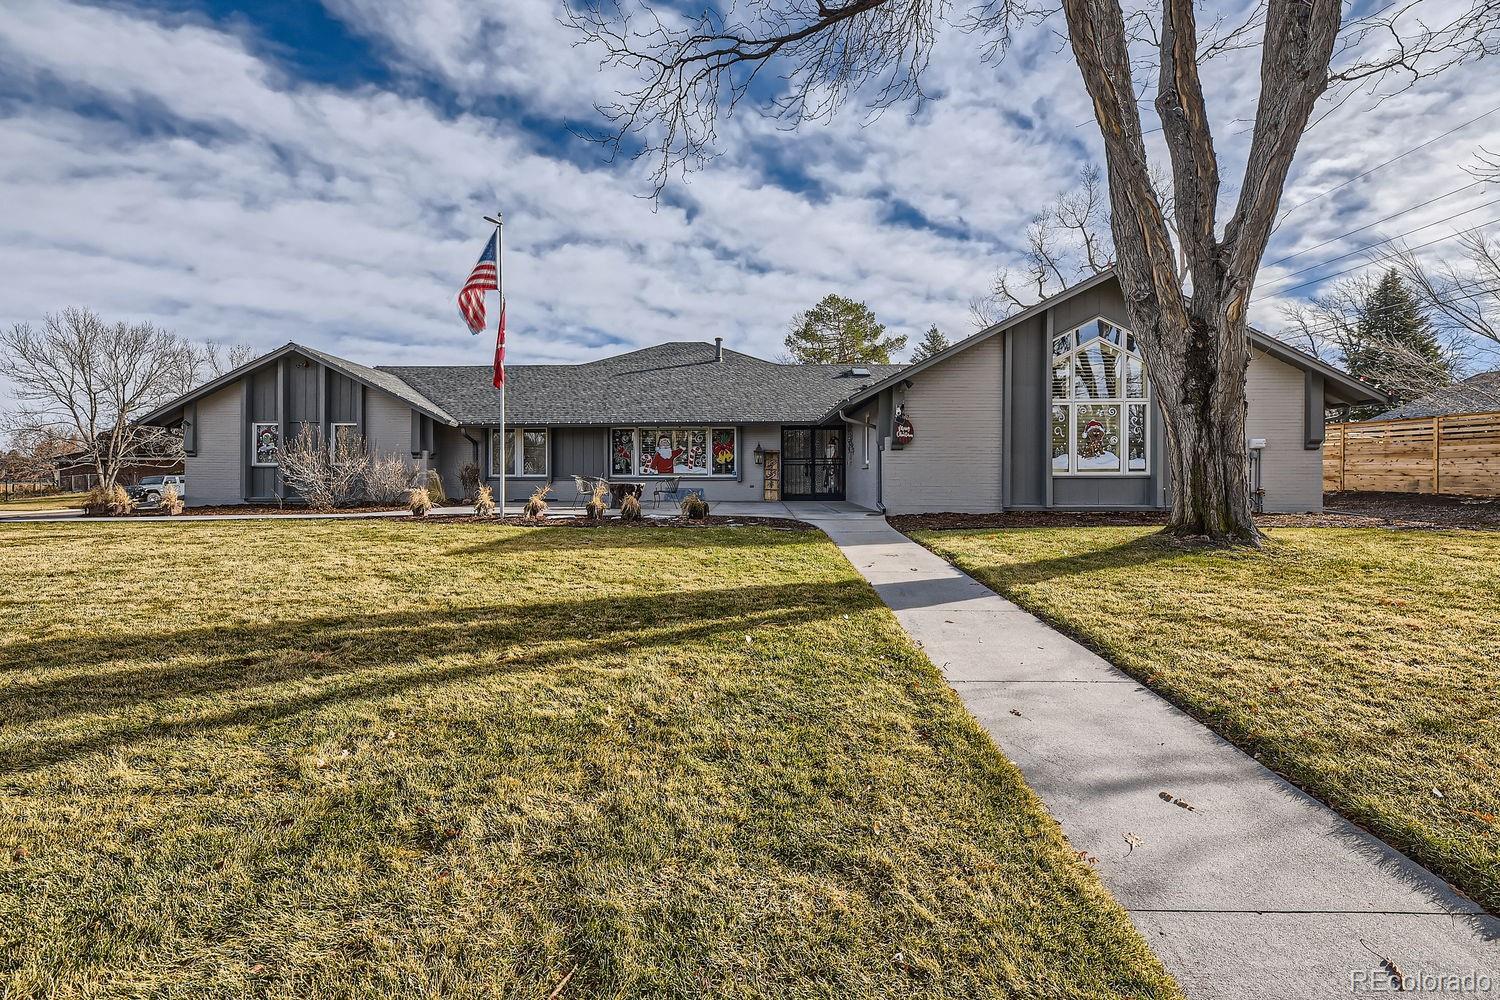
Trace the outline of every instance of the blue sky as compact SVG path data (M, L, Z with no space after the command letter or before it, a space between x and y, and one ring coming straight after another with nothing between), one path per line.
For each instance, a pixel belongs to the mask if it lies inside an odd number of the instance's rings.
M723 128L722 157L653 206L643 165L608 162L567 128L599 123L592 106L621 84L559 24L554 0L359 0L81 4L55 0L7 0L0 8L0 212L0 323L32 320L73 303L115 318L154 320L188 336L270 348L293 338L368 363L486 363L491 345L466 333L452 299L485 239L481 215L504 208L513 361L577 361L664 340L725 338L736 349L774 357L792 316L831 290L866 300L892 330L917 335L933 322L955 336L971 332L967 304L1016 253L1027 218L1100 156L1090 109L1064 45L1054 33L1032 30L1002 65L981 63L976 40L952 31L941 34L925 86L940 97L913 114L890 110L872 122L854 105L833 122L789 133L755 113L740 113ZM1307 135L1287 192L1287 205L1313 197L1408 147L1500 104L1492 65L1451 72L1380 104L1361 94ZM1461 168L1481 143L1500 149L1500 113L1298 210L1278 232L1268 259L1294 252L1468 181ZM1255 52L1211 64L1208 81L1230 199L1255 95ZM1381 228L1294 258L1262 275L1261 288L1274 293L1279 275L1494 198L1481 187ZM1256 319L1275 328L1276 295L1257 303ZM1491 218L1481 210L1456 224Z

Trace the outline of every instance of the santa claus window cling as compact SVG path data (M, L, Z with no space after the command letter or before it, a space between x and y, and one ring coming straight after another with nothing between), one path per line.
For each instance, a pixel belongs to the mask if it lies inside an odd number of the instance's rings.
M1051 370L1050 457L1052 470L1059 475L1138 474L1148 473L1148 381L1132 334L1102 319L1097 319L1053 337Z
M627 454L633 437L637 451L637 474L644 476L673 475L733 475L735 471L735 431L731 428L648 428L615 430L613 438L614 452L613 469L620 474L621 454Z

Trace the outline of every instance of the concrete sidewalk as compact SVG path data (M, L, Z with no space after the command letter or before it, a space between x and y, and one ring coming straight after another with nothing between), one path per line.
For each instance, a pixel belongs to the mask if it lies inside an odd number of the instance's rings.
M829 534L945 676L1051 811L1074 847L1096 857L1101 878L1190 997L1320 998L1376 993L1386 982L1379 953L1409 975L1488 975L1500 996L1500 923L1428 871L1346 821L1099 657L1052 629L879 520L809 520ZM1190 811L1162 798L1163 792L1194 806Z

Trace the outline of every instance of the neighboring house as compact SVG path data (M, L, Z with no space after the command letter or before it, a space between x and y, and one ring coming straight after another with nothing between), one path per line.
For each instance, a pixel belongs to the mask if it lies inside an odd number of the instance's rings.
M1500 411L1500 369L1474 375L1450 386L1440 388L1371 418L1378 421L1445 416L1467 413Z
M147 448L121 467L117 479L120 485L133 486L146 476L184 473L184 457L175 451L175 445L164 444L162 449ZM91 489L98 481L97 468L92 457L86 452L76 452L56 457L56 481L60 489L70 491Z
M829 366L774 363L702 342L668 343L579 365L515 365L507 367L506 432L499 434L500 399L488 366L406 366L371 368L291 343L186 395L145 420L183 429L191 503L216 504L287 497L276 466L277 448L307 422L321 426L326 440L348 427L379 453L400 453L440 473L449 492L457 493L460 467L475 461L492 483L498 469L507 469L507 499L518 500L549 481L571 499L572 475L646 481L673 474L702 489L709 500L840 499L887 513L1059 508L1132 509L1162 507L1169 500L1162 423L1127 324L1118 284L1109 272L1079 284L912 366ZM1330 406L1385 400L1378 390L1258 332L1247 379L1252 472L1267 510L1297 511L1321 508L1323 413ZM768 489L766 470L780 468L779 488Z

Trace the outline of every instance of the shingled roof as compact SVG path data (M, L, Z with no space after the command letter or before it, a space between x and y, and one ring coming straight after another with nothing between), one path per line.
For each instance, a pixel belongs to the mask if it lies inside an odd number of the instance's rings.
M905 367L901 365L813 365L776 363L726 349L719 361L714 343L670 342L578 365L507 365L505 420L510 425L582 425L725 423L817 423L849 396ZM383 366L379 370L402 380L423 397L434 401L462 425L494 425L500 423L499 401L489 366Z
M1500 369L1474 375L1453 385L1438 389L1376 416L1374 420L1387 420L1411 418L1424 418L1474 412L1486 412L1500 410Z

